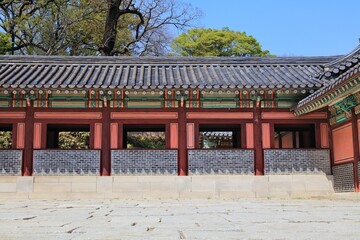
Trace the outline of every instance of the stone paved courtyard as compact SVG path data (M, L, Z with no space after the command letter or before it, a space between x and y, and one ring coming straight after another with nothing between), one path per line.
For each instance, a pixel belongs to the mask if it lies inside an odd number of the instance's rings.
M211 200L190 200L184 201L168 200L145 200L141 201L125 200L102 201L96 200L48 201L32 200L28 201L10 200L0 201L0 239L142 239L283 239L360 239L360 202L356 200L254 200L223 201Z

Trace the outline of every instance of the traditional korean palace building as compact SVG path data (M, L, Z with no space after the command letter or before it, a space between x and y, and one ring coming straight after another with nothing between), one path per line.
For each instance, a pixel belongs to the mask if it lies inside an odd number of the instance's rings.
M209 189L217 194L233 192L253 192L259 196L282 194L293 196L294 188L300 186L298 193L308 195L327 192L359 191L360 77L360 46L345 56L317 57L232 58L136 57L59 57L31 56L0 56L0 131L3 141L8 133L8 142L2 144L0 151L0 193L25 194L71 192L91 192L95 194L117 191L118 196L138 189L156 189L153 193L172 191L189 193ZM67 147L61 138L63 132L80 132L86 135L84 144ZM160 144L139 147L129 140L134 139L143 140L144 136L150 139L160 139ZM157 187L153 185L155 179L159 179Z

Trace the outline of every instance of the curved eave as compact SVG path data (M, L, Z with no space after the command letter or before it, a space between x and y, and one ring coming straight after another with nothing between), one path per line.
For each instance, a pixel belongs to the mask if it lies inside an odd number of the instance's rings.
M357 73L342 81L342 78L338 79L332 84L328 86L323 87L299 102L294 110L295 115L299 116L331 105L346 97L359 91L360 91L360 72L355 72Z
M321 75L320 77L323 78L328 79L336 77L343 73L347 71L360 62L360 45L358 45L353 51L339 58L324 65L324 71Z

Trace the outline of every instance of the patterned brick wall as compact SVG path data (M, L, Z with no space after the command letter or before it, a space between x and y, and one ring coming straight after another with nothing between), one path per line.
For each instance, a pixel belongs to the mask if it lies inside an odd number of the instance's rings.
M189 150L188 152L189 170L189 174L196 174L200 175L207 174L254 174L254 150Z
M0 176L19 176L21 175L22 161L22 150L0 150Z
M177 150L111 150L111 157L112 175L177 175L178 169L178 155Z
M353 167L353 163L347 163L349 164L345 164L334 166L332 167L334 180L334 188L335 192L353 192L354 190L354 180Z
M275 174L281 175L302 174L325 174L330 175L331 173L329 150L323 149L275 149L265 150L264 151L265 173L270 175Z
M86 175L99 175L100 163L100 150L34 150L34 175L57 176L61 176Z

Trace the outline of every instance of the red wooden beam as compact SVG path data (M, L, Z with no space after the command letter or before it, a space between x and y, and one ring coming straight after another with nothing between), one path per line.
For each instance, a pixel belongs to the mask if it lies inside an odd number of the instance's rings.
M352 113L352 120L351 118L352 123L352 127L353 131L352 130L353 136L354 162L354 181L355 191L358 192L360 191L359 186L359 175L358 171L359 157L359 145L358 130L358 126L357 117L355 113L355 109L353 107L351 111Z
M101 160L101 175L104 176L110 176L111 172L111 164L110 143L110 104L108 103L107 102L106 106L107 107L103 106L102 117L102 139Z
M261 111L260 107L255 100L253 103L254 108L253 111L254 137L254 156L255 160L254 164L255 170L255 175L264 175L264 161L263 157L262 138L262 128Z
M23 176L30 176L32 175L33 163L33 148L34 128L34 112L33 101L31 101L29 106L26 107L25 128L25 143L24 152L23 156L24 156L23 162L22 173Z
M185 176L188 174L187 167L188 166L187 159L187 149L186 120L186 111L185 104L181 107L179 102L178 115L178 136L179 140L178 141L178 172L179 176Z

